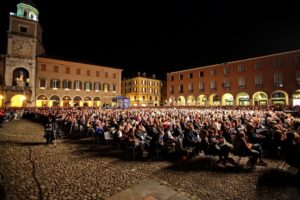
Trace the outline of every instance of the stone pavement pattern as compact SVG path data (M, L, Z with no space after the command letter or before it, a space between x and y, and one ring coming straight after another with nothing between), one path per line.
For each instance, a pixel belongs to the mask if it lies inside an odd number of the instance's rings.
M156 182L172 191L176 191L179 197L190 199L300 199L300 191L299 184L294 182L293 177L277 174L269 173L270 168L278 166L278 162L267 160L270 164L269 169L259 168L251 172L230 167L222 168L212 168L202 164L208 160L198 158L190 161L182 162L174 162L164 161L154 162L128 161L123 159L123 155L107 146L100 145L95 146L90 139L76 140L58 140L56 145L44 145L43 128L38 124L22 120L5 123L4 128L0 129L0 183L3 187L6 199L105 199L122 193L125 200L126 192L135 191L136 187L148 181L150 189L151 181ZM150 199L158 199L163 198L151 194L147 197L141 196Z

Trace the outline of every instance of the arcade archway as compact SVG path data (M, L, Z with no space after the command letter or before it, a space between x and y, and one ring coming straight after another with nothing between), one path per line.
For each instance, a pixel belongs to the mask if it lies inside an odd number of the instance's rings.
M83 102L81 97L79 96L75 96L73 100L74 106L78 106L82 107L83 106Z
M219 95L215 94L211 94L213 95L210 95L209 101L211 106L219 106L221 103Z
M177 105L180 106L185 106L186 105L185 98L184 96L179 96L177 99Z
M222 97L222 105L227 106L233 106L234 104L234 100L233 95L229 93L225 93Z
M197 104L201 106L205 106L207 100L205 95L199 95L197 98Z
M93 102L93 107L101 107L102 105L101 106L101 101L100 97L94 97Z
M64 96L62 99L62 106L65 107L70 107L72 104L72 100L70 96Z
M194 96L190 95L189 97L188 95L187 101L187 105L190 106L194 106L196 104L196 100Z
M22 107L26 106L26 96L19 94L18 95L14 95L11 99L11 107Z
M92 107L93 105L93 103L91 97L87 97L89 96L85 97L83 102L83 106L88 107Z
M250 98L248 93L242 92L238 94L237 93L236 101L237 105L242 106L249 106L250 104Z
M253 94L253 105L258 106L264 106L268 105L268 95L264 92L260 91Z
M50 107L55 106L57 107L60 106L60 97L56 96L58 95L54 95L52 96L51 96L48 102L48 106Z
M289 104L288 99L288 94L284 91L280 90L278 91L274 91L271 95L271 99L272 105L287 105Z
M36 107L47 107L48 103L48 98L44 95L40 95L36 98L36 102L34 103L36 103Z

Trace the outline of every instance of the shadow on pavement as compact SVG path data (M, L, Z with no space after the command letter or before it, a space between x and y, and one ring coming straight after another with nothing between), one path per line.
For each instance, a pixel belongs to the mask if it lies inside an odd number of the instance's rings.
M178 171L184 171L182 172L189 171L208 171L226 173L237 173L242 172L240 173L248 172L252 172L252 170L250 169L246 169L242 167L238 167L231 165L228 164L224 165L217 165L215 160L212 158L206 157L202 157L200 158L195 158L190 160L173 162L173 165L170 166L166 168L167 170Z
M289 172L278 170L280 169L270 169L261 175L258 180L257 185L258 187L262 186L279 187L294 186L299 188L300 190L300 177L296 175Z

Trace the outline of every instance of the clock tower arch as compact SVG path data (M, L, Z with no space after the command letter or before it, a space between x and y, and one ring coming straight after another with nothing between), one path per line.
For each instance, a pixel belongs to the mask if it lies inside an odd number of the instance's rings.
M9 24L7 48L7 52L5 60L5 75L4 88L6 95L6 101L10 101L11 97L21 93L26 96L27 105L33 104L35 99L36 68L37 64L36 57L40 55L45 53L42 42L42 29L39 23L38 16L39 18L39 12L36 7L31 0L22 0L17 5L17 13L12 13L14 12L9 13ZM15 72L19 70L20 77L15 77Z

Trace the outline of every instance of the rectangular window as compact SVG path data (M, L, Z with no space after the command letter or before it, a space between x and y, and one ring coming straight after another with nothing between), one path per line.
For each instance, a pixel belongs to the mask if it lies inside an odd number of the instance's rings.
M180 84L179 87L179 93L183 93L184 91L183 84Z
M179 76L179 80L183 80L183 74L180 74Z
M80 90L81 88L81 82L79 81L75 81L75 88L76 90Z
M28 32L28 28L23 26L20 26L20 32L23 33L27 33Z
M296 81L299 86L300 84L300 71L297 71L296 74Z
M44 79L40 79L40 88L44 88L43 89L46 87L46 80Z
M193 77L193 73L189 73L189 79L192 79Z
M239 77L238 81L238 85L240 89L246 88L245 87L245 78L243 77Z
M41 71L46 71L46 64L41 64Z
M225 66L224 69L224 73L225 75L230 73L230 69L229 66Z
M263 86L263 76L261 75L256 75L255 78L255 84L256 88L262 88Z
M212 90L215 90L216 88L216 81L214 80L212 80L210 84Z
M238 64L238 72L244 72L245 71L245 67L244 64Z
M66 74L70 74L70 67L67 67L66 70Z
M199 77L204 77L204 72L202 71L199 72Z
M105 78L108 78L108 72L105 72Z
M51 80L51 85L50 83L51 88L52 88L56 89L60 87L59 80L53 79L55 80Z
M262 69L262 63L258 63L260 62L256 63L254 67L256 69L254 70L258 70Z
M158 93L158 89L156 87L155 89L155 93L157 94Z
M174 76L171 76L170 79L172 81L174 81Z
M116 79L116 73L113 73L113 79Z
M283 85L283 77L282 73L274 73L274 84L277 86L282 87Z
M217 75L216 74L216 69L211 69L210 71L210 75L213 76Z
M90 91L92 89L91 86L92 85L91 82L85 82L85 90Z
M174 86L172 84L170 87L170 93L174 93Z
M64 89L68 88L68 80L63 80L63 87Z
M100 72L98 71L96 71L96 77L100 77Z
M77 75L80 75L81 73L81 69L77 69L76 72Z
M230 81L225 79L224 81L223 79L223 88L226 89L230 89Z
M133 91L136 92L137 92L137 88L135 87Z
M149 93L152 93L152 88L149 88Z
M58 66L54 66L54 72L58 72L59 70L58 71Z
M188 88L189 92L193 92L193 84L191 82L188 86Z
M146 91L146 90L143 86L142 88L142 92L145 93Z
M281 65L281 61L277 59L276 59L274 60L273 61L273 67L280 67Z
M204 82L199 82L199 91L203 92L204 90Z
M90 76L91 71L89 70L87 70L87 76Z
M114 84L112 84L112 91L115 92L116 92L116 85Z
M300 64L300 55L296 55L294 58L295 65L296 64Z
M95 91L99 91L100 89L100 83L96 82L94 85L94 87Z

